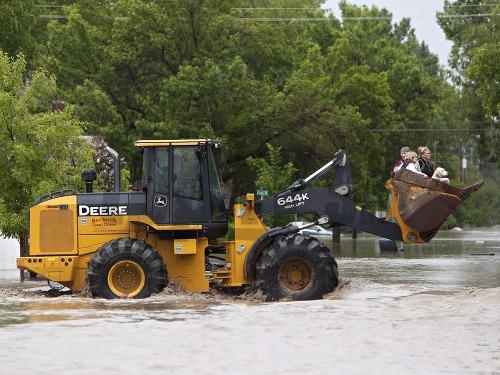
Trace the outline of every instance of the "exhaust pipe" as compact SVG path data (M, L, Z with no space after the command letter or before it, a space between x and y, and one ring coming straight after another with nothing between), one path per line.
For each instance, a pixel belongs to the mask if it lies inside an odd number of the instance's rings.
M118 153L110 147L106 146L106 150L109 152L113 159L113 176L114 192L120 192L120 161Z

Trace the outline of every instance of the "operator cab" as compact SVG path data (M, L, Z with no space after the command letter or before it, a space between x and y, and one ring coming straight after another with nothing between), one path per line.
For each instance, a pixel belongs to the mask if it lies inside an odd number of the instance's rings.
M157 225L177 225L202 224L203 228L201 235L211 238L216 238L224 236L228 227L228 220L224 204L219 171L216 166L214 152L218 148L219 142L211 140L178 140L148 141L144 140L135 142L143 151L142 187L146 191L147 207L147 214Z

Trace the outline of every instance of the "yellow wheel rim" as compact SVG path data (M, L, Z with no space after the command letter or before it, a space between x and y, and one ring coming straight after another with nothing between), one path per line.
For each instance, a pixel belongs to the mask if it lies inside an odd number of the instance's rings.
M119 297L126 298L132 298L138 295L143 289L145 285L145 274L141 266L135 262L128 260L123 260L114 264L111 268L108 274L108 286L113 293Z
M294 291L300 291L306 289L311 286L314 278L314 272L310 264L300 259L291 259L282 264L279 270L278 276L281 284L289 290Z

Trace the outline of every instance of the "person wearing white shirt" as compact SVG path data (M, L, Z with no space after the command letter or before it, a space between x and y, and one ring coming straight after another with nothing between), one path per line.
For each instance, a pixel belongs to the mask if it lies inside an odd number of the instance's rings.
M417 155L414 151L410 151L405 154L405 159L404 161L398 169L399 171L401 168L405 168L413 172L423 175L427 177L427 175L426 174L419 171L416 166L417 162Z

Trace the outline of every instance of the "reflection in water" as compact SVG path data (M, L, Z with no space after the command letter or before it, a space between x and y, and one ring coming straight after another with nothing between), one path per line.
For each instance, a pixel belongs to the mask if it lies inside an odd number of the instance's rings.
M162 300L155 301L156 296L143 300L111 300L93 299L89 297L80 297L77 293L75 296L67 297L48 298L34 297L38 299L29 300L12 297L0 302L0 328L11 325L16 324L78 320L104 319L109 321L136 322L144 320L173 321L184 320L186 315L192 316L205 314L209 307L221 304L213 301L198 300L189 298L184 294L175 302L175 296L168 296ZM162 313L166 311L170 313L166 316Z
M332 241L326 238L321 239L325 244L331 248L335 257L369 258L380 257L415 258L452 257L475 256L491 256L500 255L500 229L499 226L480 231L480 230L457 232L447 231L439 232L436 236L430 243L420 244L400 244L403 251L393 252L381 252L378 245L379 237L359 233L356 239L350 239L347 235L341 239L340 243L332 243Z
M403 244L403 251L380 251L378 244L379 238L363 234L356 239L343 238L339 243L332 243L328 240L324 241L327 246L331 246L333 253L337 260L341 277L355 278L360 277L382 284L401 284L414 285L443 290L459 290L463 288L473 287L488 288L500 286L500 231L498 227L481 230L454 232L441 232L428 244Z

